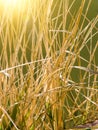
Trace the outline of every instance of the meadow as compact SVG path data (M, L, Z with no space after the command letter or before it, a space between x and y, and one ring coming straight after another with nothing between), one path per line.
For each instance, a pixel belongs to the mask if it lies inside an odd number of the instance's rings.
M21 2L18 2L14 5L0 3L0 130L51 130L82 129L82 130L87 128L92 129L98 128L98 10L96 4L93 2L96 0L28 0L21 0ZM92 10L94 15L92 17Z

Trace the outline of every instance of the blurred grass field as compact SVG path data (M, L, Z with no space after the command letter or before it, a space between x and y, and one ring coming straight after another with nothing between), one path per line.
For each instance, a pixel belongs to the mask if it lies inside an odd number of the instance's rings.
M98 52L98 17L97 13L90 17L90 9L94 9L94 0L81 0L83 1L71 0L25 0L17 1L13 6L10 4L4 4L2 0L1 0L0 7L0 75L0 130L54 130L75 129L79 126L87 123L91 123L90 128L91 130L92 126L92 122L98 121L98 74L93 73L98 71L98 58L97 60ZM98 12L97 8L94 10Z

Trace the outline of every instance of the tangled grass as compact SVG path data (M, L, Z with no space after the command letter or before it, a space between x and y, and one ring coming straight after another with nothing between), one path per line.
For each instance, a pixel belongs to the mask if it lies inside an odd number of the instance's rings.
M90 6L93 0L88 1L84 0L81 1L79 6L75 11L75 4L76 0L71 1L67 0L38 0L34 1L32 0L28 0L27 4L22 4L23 8L19 7L18 6L18 10L14 9L8 12L4 7L1 8L0 21L0 64L1 68L0 75L0 130L20 130L62 130L66 129L79 128L94 127L93 123L98 120L98 83L97 66L98 62L97 58L98 52L98 39L96 40L98 33L98 14L93 19L89 20L87 16ZM89 126L86 125L87 122Z

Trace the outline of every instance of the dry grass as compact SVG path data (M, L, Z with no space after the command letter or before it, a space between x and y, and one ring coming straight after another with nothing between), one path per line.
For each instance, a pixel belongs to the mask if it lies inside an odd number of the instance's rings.
M17 129L24 130L59 130L70 129L82 124L95 121L98 119L98 76L95 72L98 70L96 57L98 50L98 41L94 40L98 34L98 30L97 26L98 22L98 15L91 20L87 19L87 13L91 4L91 0L88 1L88 4L83 0L82 1L79 8L73 12L73 8L76 0L70 2L67 0L35 0L37 1L28 0L27 4L22 4L23 8L18 7L18 12L15 8L14 10L9 12L4 8L1 9L0 20L0 64L1 68L0 75L0 124L1 130Z

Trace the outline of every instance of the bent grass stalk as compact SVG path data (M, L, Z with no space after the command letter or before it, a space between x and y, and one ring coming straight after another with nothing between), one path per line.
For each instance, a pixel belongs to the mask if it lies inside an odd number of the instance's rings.
M91 4L91 0L87 4L85 0L80 1L80 5L74 13L72 9L76 7L76 0L72 1L65 0L41 0L43 1L38 0L34 1L30 0L24 4L23 3L24 9L16 11L14 8L12 12L6 12L6 10L1 9L0 16L0 65L2 69L0 71L0 120L0 124L1 130L7 129L11 129L44 130L44 129L51 130L68 129L75 128L75 126L81 126L81 124L85 124L87 122L95 122L98 118L98 99L97 101L98 93L98 84L96 56L97 51L98 47L98 41L95 41L98 31L97 22L98 24L98 16L94 17L91 21L87 16Z

